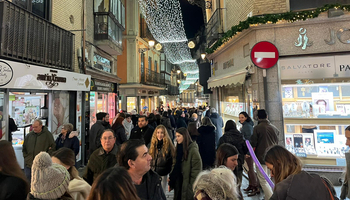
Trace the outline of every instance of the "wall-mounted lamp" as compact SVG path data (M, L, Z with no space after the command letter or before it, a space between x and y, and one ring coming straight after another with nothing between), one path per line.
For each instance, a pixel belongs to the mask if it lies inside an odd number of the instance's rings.
M207 9L212 9L212 1L210 0L209 0L205 1L206 10Z
M149 40L148 43L148 47L146 48L140 48L138 49L139 53L143 53L147 51L152 49L154 47L155 43L155 41L153 40ZM156 50L159 51L162 47L159 42L156 46ZM159 47L158 45L160 45L160 47L161 48L159 50L157 49L157 46Z
M181 70L177 70L177 74L180 74L181 72Z
M182 82L179 80L177 80L177 83L180 84Z
M204 60L206 56L206 54L204 53L202 53L201 56L202 59Z

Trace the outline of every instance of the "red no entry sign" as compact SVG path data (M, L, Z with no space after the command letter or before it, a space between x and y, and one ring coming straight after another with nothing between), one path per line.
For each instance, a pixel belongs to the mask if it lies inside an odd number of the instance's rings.
M255 44L252 49L250 56L252 61L256 66L261 68L266 69L273 67L277 62L279 57L279 53L278 50L275 45L269 42L265 41Z

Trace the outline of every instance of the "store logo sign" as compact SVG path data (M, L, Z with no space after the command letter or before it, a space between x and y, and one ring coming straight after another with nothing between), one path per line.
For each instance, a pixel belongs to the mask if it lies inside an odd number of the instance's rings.
M340 71L350 71L350 65L340 65Z
M339 29L336 33L335 30L331 29L329 29L330 35L330 40L324 39L326 40L324 40L326 44L331 45L335 44L336 42L336 36L340 42L344 44L350 44L350 38L348 39L346 39L342 38L342 37L344 33L345 32L349 31L350 33L350 29L349 29L343 28L345 29Z
M306 34L306 31L308 31L304 28L300 28L299 31L299 35L297 41L296 43L295 41L295 45L296 47L300 47L303 49L301 50L305 50L308 46L309 47L313 45L313 42L309 41L309 39Z
M45 84L49 87L47 88L52 88L58 86L60 82L61 83L66 83L66 78L64 77L58 77L57 74L58 72L54 70L50 70L50 73L43 74L39 74L38 73L37 80L41 81L45 81Z
M13 75L13 71L12 67L8 64L2 61L0 61L0 86L3 86L8 84L12 79Z

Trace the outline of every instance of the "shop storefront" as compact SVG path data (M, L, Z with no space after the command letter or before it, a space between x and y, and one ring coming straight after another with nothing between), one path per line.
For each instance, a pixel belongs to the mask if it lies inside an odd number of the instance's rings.
M208 87L213 91L213 95L211 95L211 101L210 106L217 108L221 115L225 124L227 120L233 120L236 122L238 122L239 114L240 112L245 111L250 114L252 109L251 95L250 93L251 81L249 77L248 78L250 66L240 65L239 66L235 65L233 56L234 48L228 49L225 53L213 59L212 70L212 74L208 81ZM240 123L236 123L239 129L240 127Z
M117 90L117 84L104 81L93 78L91 78L90 98L90 128L96 121L96 113L103 112L107 112L110 116L110 124L112 124L113 119L116 114L118 110L117 108L118 98L116 88Z
M214 107L220 105L220 111L225 118L231 117L237 121L237 114L243 109L252 117L254 108L263 108L267 110L269 119L280 131L279 144L283 145L302 159L305 166L331 166L332 170L345 164L344 152L347 151L345 135L345 128L349 125L350 99L350 47L349 30L347 25L350 19L350 15L346 13L339 17L329 18L325 13L317 18L305 21L292 23L281 21L276 24L269 24L252 26L234 37L212 54L208 55L208 59L212 60L211 71L211 77L208 81L208 85L213 92L210 98L210 105ZM279 54L279 62L271 68L265 70L254 67L247 68L248 74L242 84L243 77L233 73L241 67L251 65L250 54L251 47L261 41L269 41L277 47ZM262 78L266 76L266 81Z
M285 142L286 146L290 151L303 158L304 162L308 164L336 165L343 160L344 154L348 149L345 144L345 128L349 125L350 111L350 54L346 55L322 56L301 57L280 59L279 66L281 72L282 100L284 122Z
M22 145L25 137L31 129L31 126L35 119L41 119L51 132L55 139L61 132L62 126L67 123L72 123L75 129L79 134L78 138L81 142L81 133L84 129L83 124L82 114L85 110L81 110L83 102L82 95L90 89L90 76L71 72L53 69L5 60L0 60L2 71L0 75L0 100L2 133L5 136L1 139L8 139L9 135L9 131L7 126L9 118L3 116L9 116L13 118L18 127L17 131L13 132L12 142L16 153L17 158L22 168L24 163L22 152ZM78 163L81 158L81 150L77 157Z
M165 89L160 87L140 84L123 84L119 86L121 98L121 109L128 111L126 112L132 112L130 111L135 110L138 112L142 111L145 112L152 112L157 109L160 105L160 101L162 101L160 98L160 90L161 90Z

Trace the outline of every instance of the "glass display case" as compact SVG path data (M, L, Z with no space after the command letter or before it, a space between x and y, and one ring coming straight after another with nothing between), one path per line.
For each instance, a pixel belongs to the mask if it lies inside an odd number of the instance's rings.
M286 148L293 153L301 158L305 164L336 165L339 159L344 159L344 153L349 150L345 144L346 140L345 135L345 128L349 125L350 111L350 82L346 81L342 81L335 79L315 79L313 80L286 80L282 81L282 104L284 121L285 143Z

